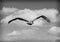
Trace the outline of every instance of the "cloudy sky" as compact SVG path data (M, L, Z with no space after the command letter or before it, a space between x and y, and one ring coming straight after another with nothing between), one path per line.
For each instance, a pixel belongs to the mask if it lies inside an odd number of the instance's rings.
M24 2L24 1L17 2L16 1L14 2L14 1L11 2L10 0L9 2L8 1L3 3L3 6L12 8L13 6L14 8L18 8L18 9L25 9L26 7L27 9L35 10L38 9L39 10L39 9L48 8L49 10L50 8L55 8L58 9L58 2L55 1L40 1L39 2L38 1L37 2L35 1L35 2L32 2L31 1L30 2L29 1L28 2L26 1ZM49 36L45 34L50 28L49 28L52 24L48 24L47 25L41 28L41 27L38 27L40 29L34 32L38 32L33 35L32 35L32 37L34 36L35 38L41 37L40 39L43 39L44 37L47 38L47 39L50 38L51 39L50 37L53 37L53 36ZM3 32L5 34L8 31L10 32L10 30L12 31L12 30L14 30L15 27L15 30L21 30L21 28L19 26L18 23L17 24L14 24L13 23L11 24L9 26L5 24L2 25L3 30L5 31ZM26 28L23 28L24 29L27 28L27 27L30 28L31 27L24 24L23 26ZM19 28L17 29L17 27ZM41 36L39 36L40 34ZM9 30L9 29L11 29ZM39 33L41 33L39 34ZM5 15L4 15L5 16ZM3 16L2 16L3 17ZM33 28L33 27L32 27ZM4 29L5 28L5 29ZM32 29L31 29L32 30ZM35 30L35 29L34 29ZM24 34L25 35L25 34ZM42 34L42 35L41 35ZM31 36L31 35L30 35ZM41 37L42 36L42 37Z

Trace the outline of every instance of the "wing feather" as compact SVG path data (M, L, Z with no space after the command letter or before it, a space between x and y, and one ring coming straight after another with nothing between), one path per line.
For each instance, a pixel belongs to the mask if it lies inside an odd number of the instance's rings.
M38 17L33 20L34 21L40 18L42 18L48 22L50 22L50 21L46 16L42 15Z
M16 18L15 18L9 21L8 23L12 23L10 22L17 20L21 20L26 22L30 22L28 20L18 17Z

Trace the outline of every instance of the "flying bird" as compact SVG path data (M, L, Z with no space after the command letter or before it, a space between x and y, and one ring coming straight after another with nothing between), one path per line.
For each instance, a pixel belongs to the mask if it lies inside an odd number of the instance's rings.
M30 22L28 20L18 17L16 18L15 18L9 21L8 24L12 22L13 21L17 20L21 20L26 22Z
M8 24L12 22L13 21L17 20L21 20L27 22L28 25L32 25L34 21L40 18L42 18L48 22L50 22L50 21L46 16L42 15L38 17L31 21L29 21L25 19L18 17L13 19L8 22Z

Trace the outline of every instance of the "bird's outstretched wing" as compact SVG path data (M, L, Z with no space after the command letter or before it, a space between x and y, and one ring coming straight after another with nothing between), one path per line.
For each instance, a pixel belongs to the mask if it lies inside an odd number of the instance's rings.
M33 20L34 21L40 18L42 18L48 22L50 22L50 21L46 16L42 15L38 17Z
M9 21L8 24L12 22L13 21L17 20L21 20L26 22L30 22L28 20L18 17L16 18L15 18Z

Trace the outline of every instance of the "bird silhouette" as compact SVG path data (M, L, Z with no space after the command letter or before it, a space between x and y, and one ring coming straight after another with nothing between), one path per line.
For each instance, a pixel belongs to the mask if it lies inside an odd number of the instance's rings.
M17 20L21 20L26 22L30 22L28 20L18 17L16 18L15 18L9 21L8 24L12 22L13 21Z
M46 16L42 15L40 16L39 16L32 21L32 22L40 18L42 18L48 22L50 22L50 21Z
M46 16L42 15L40 16L39 16L36 18L30 21L27 20L19 17L13 19L8 22L8 24L12 22L13 21L17 20L21 20L27 22L28 25L32 25L34 22L36 20L40 18L42 18L48 22L50 23L50 21Z

